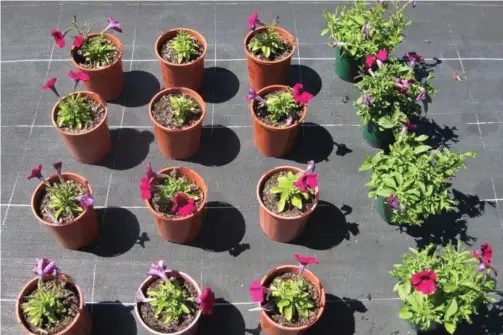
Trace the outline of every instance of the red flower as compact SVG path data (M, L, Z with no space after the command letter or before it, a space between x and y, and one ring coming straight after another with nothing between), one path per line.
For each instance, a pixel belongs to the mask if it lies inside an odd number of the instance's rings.
M367 68L372 68L376 61L376 57L371 55L367 55L365 59L365 64Z
M178 216L183 217L187 216L193 213L196 209L195 203L193 199L188 198L185 193L179 192L181 193L179 193L173 197L172 201L174 204L172 208L172 211L176 213Z
M141 178L140 187L141 195L142 199L147 200L151 199L152 195L152 192L150 183L148 178L144 177Z
M253 281L250 285L249 289L249 293L253 302L257 302L262 303L264 300L264 295L267 291L267 289L261 285L259 281Z
M200 300L200 307L202 311L202 313L208 315L212 314L212 309L215 302L216 301L214 292L212 292L210 288L205 288L202 293L199 300Z
M497 272L491 263L492 259L492 246L486 242L486 243L481 244L480 249L478 250L474 250L472 254L475 258L479 260L480 264L479 268L479 272L487 268L492 269L497 277Z
M53 77L49 79L41 88L45 90L50 89L52 90L55 89L55 84L57 80L55 77Z
M292 88L293 97L296 102L300 104L306 105L313 97L313 95L307 92L303 92L303 85L299 83L296 83Z
M32 168L31 174L26 178L28 179L37 178L41 180L43 180L43 177L41 173L42 167L42 165L39 165L37 168L33 169Z
M73 45L74 47L79 48L83 45L84 41L84 36L82 35L78 35L74 38Z
M65 35L61 32L55 29L54 29L52 30L51 31L51 35L55 40L56 45L61 48L63 48L65 45L65 41L64 39Z
M412 275L411 280L412 285L415 290L424 294L427 295L434 293L436 290L436 284L437 276L435 272L427 270L424 270L416 274Z
M317 174L315 173L307 173L305 172L300 176L295 184L296 187L300 189L301 192L308 192L309 188L312 189L316 189L314 188L318 187Z

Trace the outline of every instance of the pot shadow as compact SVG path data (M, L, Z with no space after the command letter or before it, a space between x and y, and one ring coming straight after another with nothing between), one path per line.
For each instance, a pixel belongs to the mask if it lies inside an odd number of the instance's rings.
M197 334L200 335L230 335L245 334L245 322L243 316L237 307L224 299L218 297L212 313L209 317L204 315L200 318L200 323Z
M240 85L238 77L231 71L225 68L219 67L204 68L203 83L203 90L202 95L206 103L222 103L227 101L234 97L237 93L239 91Z
M316 164L322 161L328 161L328 158L332 152L335 144L331 134L323 127L315 123L305 122L301 126L300 131L293 149L288 154L283 157L285 159L294 161L300 163L306 163L310 160L314 160ZM337 147L342 146L339 143Z
M473 324L465 323L459 326L455 334L458 335L499 335L503 334L503 292L500 291L496 294L501 298L497 302L487 305L482 305L478 311L479 314L472 317Z
M445 246L450 243L455 245L459 240L469 246L478 239L467 234L467 218L473 218L481 216L484 212L486 203L494 207L497 206L493 203L480 200L478 196L472 195L467 195L455 189L452 189L453 198L460 202L453 211L430 217L426 219L422 226L416 227L400 226L399 230L414 238L418 249L422 249L432 243L438 245Z
M303 90L310 93L315 97L322 89L322 80L318 73L310 67L303 65L291 65L287 80L287 85L292 86L300 82L303 86Z
M246 229L244 218L240 211L232 205L223 202L215 201L206 203L205 216L201 230L195 239L187 244L207 251L220 252L229 251L230 254L234 253L239 254L234 248L244 248L239 244L244 236Z
M120 105L127 107L140 107L148 105L155 94L156 94L161 90L161 86L156 76L148 72L139 70L133 70L128 72L124 72L124 81L125 87L123 92L119 98L115 102Z
M236 158L240 151L241 146L240 139L233 130L227 127L219 125L214 125L212 126L205 126L202 128L201 143L198 152L193 156L183 161L186 161L201 164L205 166L223 166L230 163Z
M438 148L442 145L448 147L452 144L459 142L456 132L458 130L456 126L452 126L452 127L444 125L441 126L431 119L424 117L415 117L411 117L411 122L418 125L418 127L416 131L418 134L427 135L428 139L424 143L434 148Z
M92 335L113 334L130 335L134 335L138 334L136 320L134 314L134 306L125 306L122 302L117 300L118 301L106 301L91 305L90 308L92 312Z
M311 249L320 250L328 250L338 245L344 240L349 240L352 236L356 236L360 233L358 224L347 222L346 216L352 213L352 208L347 205L343 205L340 210L334 205L325 201L320 200L317 207L313 212L307 223L305 230L301 236L290 243L307 247Z
M97 239L91 244L79 250L103 257L114 257L123 254L128 251L136 244L144 245L145 241L149 240L145 233L140 235L140 227L139 222L135 215L130 211L126 209L118 207L96 209L100 223Z

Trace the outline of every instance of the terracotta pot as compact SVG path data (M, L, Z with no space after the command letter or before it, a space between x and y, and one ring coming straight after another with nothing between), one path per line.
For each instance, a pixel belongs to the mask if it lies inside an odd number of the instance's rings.
M103 105L105 109L105 114L102 120L94 128L78 133L70 133L65 131L58 126L56 121L59 109L60 99L53 108L51 117L53 125L57 129L71 154L78 162L89 164L93 164L102 160L111 150L111 138L108 126L108 110L105 101L96 93L88 91L78 91L71 93L71 95L82 94Z
M182 218L169 218L162 215L153 208L149 200L145 200L146 205L154 217L156 224L157 230L161 237L165 240L178 243L185 243L195 238L199 232L201 228L204 215L204 207L207 201L208 192L207 187L202 177L193 170L185 167L169 167L158 171L158 173L167 174L173 169L177 169L179 176L185 177L199 186L203 193L204 198L201 204L194 213Z
M31 201L31 206L33 213L40 223L44 225L62 246L68 249L78 249L91 243L96 239L98 231L98 219L94 207L92 206L85 210L73 221L61 224L56 224L45 221L39 213L39 206L42 195L46 188L45 184L41 182L34 191ZM86 185L86 179L74 173L66 172L62 173L64 180L72 180L78 182L79 184ZM58 175L53 175L46 179L52 184L58 180ZM93 194L91 186L88 184L89 193Z
M303 273L304 277L311 283L312 283L317 291L320 298L320 307L316 317L312 322L300 327L289 327L281 325L272 320L264 311L260 311L260 325L263 332L267 335L292 335L301 334L314 325L321 317L325 309L326 304L325 291L318 277L306 268ZM299 273L299 267L292 265L282 265L270 270L261 280L261 285L267 287L274 278L285 273Z
M277 27L274 28L275 32L277 33L286 40L290 42L293 47L289 55L285 58L280 60L268 61L261 60L257 58L248 51L247 45L255 34L263 32L268 28L265 27L261 27L249 32L244 39L244 47L248 68L248 77L250 86L258 91L265 87L272 85L282 85L286 84L292 57L296 49L296 45L295 38L287 31L281 28Z
M264 206L261 197L261 191L264 183L273 174L283 171L290 171L294 173L304 172L301 169L289 166L281 166L267 171L260 179L257 186L257 196L259 204L259 219L262 230L267 235L269 239L280 242L289 242L300 236L304 230L308 219L311 214L315 209L318 203L319 195L318 189L316 189L315 201L314 205L310 209L299 216L293 217L284 217L272 212Z
M144 328L153 334L163 335L167 334L174 335L196 335L201 315L201 310L199 309L193 322L186 328L180 331L173 333L165 333L156 331L150 328L143 320L140 314L139 309L139 303L135 303L134 307L137 318L140 322ZM177 271L177 274L181 277L187 282L194 287L199 297L201 294L201 290L194 279L193 279L188 275L182 272ZM145 297L146 295L148 286L152 283L158 279L151 276L148 276L142 283L138 289L142 291ZM175 275L171 272L166 270L167 277L172 277Z
M156 40L155 47L155 53L159 61L163 80L165 88L178 87L185 87L200 93L202 92L204 69L204 60L207 50L207 44L205 38L197 32L193 30L185 28L178 28L166 31ZM190 35L203 44L204 50L202 54L194 62L183 64L171 63L163 59L160 54L160 51L164 42L169 39L174 38L180 30Z
M296 138L298 134L300 126L307 114L307 106L304 104L301 118L295 124L281 128L268 125L260 120L254 112L254 107L257 101L253 100L250 103L250 110L253 121L253 132L254 142L258 150L264 155L268 157L280 157L284 156L291 151L295 143ZM289 90L289 86L273 85L262 89L256 94L263 96L275 91L284 91Z
M72 278L65 274L59 275L72 284L78 292L79 306L79 310L77 315L66 329L53 335L87 335L91 334L92 326L92 320L89 313L84 304L84 297L81 288L74 282ZM21 308L21 304L23 303L22 299L36 289L38 281L38 278L32 278L22 289L17 298L16 305L16 315L17 321L24 333L32 335L36 335L30 331L25 322ZM48 280L54 279L54 276L48 276Z
M154 131L158 144L159 149L164 156L171 159L186 159L196 154L199 149L202 130L202 120L204 119L206 112L206 106L202 97L196 92L190 89L182 87L175 87L162 90L153 97L149 105L149 115L154 125ZM153 115L153 106L161 97L168 94L185 94L193 98L201 106L202 112L200 119L195 123L189 127L181 129L172 129L165 127L156 121Z
M124 89L124 76L122 67L123 47L121 41L113 35L105 33L104 36L107 40L111 41L118 49L118 57L113 63L103 68L87 68L83 67L77 62L75 60L77 49L73 47L71 51L71 59L76 69L89 75L90 79L84 83L86 90L94 92L100 95L105 100L115 100L120 96ZM99 34L96 33L87 35L90 37L98 36Z

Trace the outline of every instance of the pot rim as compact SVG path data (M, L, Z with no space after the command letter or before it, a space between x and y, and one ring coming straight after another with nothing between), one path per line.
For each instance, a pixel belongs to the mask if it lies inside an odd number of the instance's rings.
M286 34L291 37L291 41L289 41L292 45L292 49L288 56L279 60L269 61L260 60L248 51L247 46L249 41L256 33L261 32L268 28L262 26L250 32L245 36L244 41L244 45L245 53L249 56L255 61L261 64L275 64L280 63L292 57L297 48L296 44L295 39L292 34L285 29L277 26L275 27L275 31L280 31Z
M73 64L80 70L87 72L97 72L105 70L115 65L117 62L122 61L123 53L123 47L122 43L118 37L114 35L108 33L104 33L105 38L113 43L119 50L119 54L113 63L106 66L102 68L87 68L83 67L75 61L74 57L74 53L78 50L73 45L70 51L70 58ZM90 33L87 37L94 37L100 35L100 33Z
M45 221L39 214L36 209L36 205L39 203L38 199L35 199L36 194L45 190L46 186L44 182L40 182L33 192L31 199L31 208L33 213L38 220L44 224L51 226L58 227L62 227L73 224L77 221L81 219L89 210L84 209L84 211L72 221L60 224L56 224ZM69 172L62 172L63 177L76 177L77 179L81 179L85 181L88 181L87 179L75 173ZM57 173L52 175L45 179L49 181L54 181L58 179ZM79 184L86 186L91 194L93 194L92 188L89 182L87 185L79 182ZM94 210L94 206L90 207Z
M165 174L174 169L185 169L190 171L201 179L203 185L198 185L201 189L206 188L206 193L203 192L204 196L203 202L201 204L196 210L196 211L187 216L183 217L177 217L169 218L160 214L153 207L150 203L150 199L143 199L147 207L156 218L172 222L182 222L191 218L203 210L207 202L207 186L203 178L196 171L192 169L187 167L177 166L167 167L159 170L157 173ZM150 184L154 178L151 178L149 181ZM191 181L195 183L192 179Z
M106 102L102 99L100 95L91 91L83 91L74 91L62 97L57 101L52 110L51 115L51 120L53 125L58 131L63 134L70 137L75 137L85 135L90 133L101 127L105 123L107 122L108 116L108 108ZM69 96L75 95L78 94L83 94L95 102L99 103L103 106L105 110L104 112L104 116L100 122L94 127L79 133L73 133L67 132L57 125L56 121L57 113L57 109L59 105L63 99ZM95 98L98 97L99 99Z
M307 115L307 105L302 106L303 113L299 120L295 123L289 126L283 127L277 127L269 125L260 120L257 116L254 110L253 106L255 99L250 102L250 111L253 119L257 122L263 127L269 130L277 131L288 130L299 127L306 117ZM285 85L271 85L263 88L256 93L260 96L267 90L272 90L285 91L291 88Z
M143 320L140 314L138 306L140 302L135 299L134 306L135 312L141 324L145 329L154 334L159 335L183 335L186 330L194 326L199 320L202 314L202 310L199 308L197 312L193 321L185 328L177 332L173 333L165 333L159 332L149 327ZM195 289L198 295L200 296L202 292L199 286L195 280L187 274L183 272L175 270L166 270L165 273L169 276L171 271L176 271L184 280L189 282ZM143 289L150 281L156 279L152 276L149 276L141 283L136 292Z
M166 88L157 93L151 100L149 104L149 116L152 121L154 125L167 132L179 132L188 131L201 125L203 120L206 115L206 105L203 98L195 91L191 89L184 87L169 87L171 88ZM153 113L153 104L163 96L171 93L181 93L186 94L190 96L200 105L202 112L200 118L192 125L188 127L179 129L174 129L168 128L162 125L154 118ZM202 100L203 104L200 103Z
M265 179L269 177L273 174L277 172L288 170L293 170L297 172L295 173L305 171L297 167L291 166L280 166L271 169L265 172L261 177L257 185L257 190L256 192L260 207L264 210L270 215L277 219L289 221L294 221L309 215L315 210L318 204L319 198L319 191L317 186L315 193L315 201L313 205L310 209L298 216L291 217L287 217L279 215L269 210L263 203L261 197L261 190L262 186L265 181Z
M84 299L82 290L79 285L76 284L72 277L64 273L61 273L60 276L64 276L66 280L72 284L77 291L79 300L79 310L77 315L67 327L61 331L52 335L62 335L66 334L67 330L74 326L78 321L79 317L84 309L85 307ZM16 301L16 316L19 324L27 334L34 335L26 326L24 317L22 316L20 300L24 297L23 292L31 285L35 285L39 278L35 277L25 284L18 295Z
M206 40L203 35L195 30L189 28L185 28L179 27L181 28L176 28L167 30L162 33L157 39L154 45L155 50L154 50L157 57L159 61L167 65L175 67L184 67L189 66L197 62L205 57L208 48ZM203 44L204 48L203 52L200 56L190 63L181 64L173 63L166 61L159 53L159 47L162 39L167 35L173 32L181 31L188 32L200 42Z

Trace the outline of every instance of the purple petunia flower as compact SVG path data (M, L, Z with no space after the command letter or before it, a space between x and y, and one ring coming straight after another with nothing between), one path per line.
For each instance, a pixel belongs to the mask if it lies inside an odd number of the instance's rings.
M43 280L46 276L51 275L53 275L57 277L59 273L59 269L55 263L46 258L40 258L42 259L37 258L35 266L33 270L34 274L40 279L38 280Z
M115 18L111 17L107 17L108 25L104 30L105 31L107 31L111 29L117 31L117 32L122 33L121 25L120 24Z
M396 195L392 195L388 197L387 196L386 200L389 206L393 209L399 209L400 207L400 202L397 196Z
M166 274L166 267L164 264L164 260L159 260L158 263L152 263L150 268L147 273L147 274L151 276L158 277L164 281L165 281L169 280Z
M92 195L88 194L83 194L85 195L78 196L75 198L78 202L79 200L79 204L84 210L88 210L94 203L94 199Z
M245 99L249 101L254 100L261 101L259 102L264 102L264 99L256 93L255 89L254 88L250 88L248 93Z
M362 98L362 102L367 105L371 105L373 102L373 100L370 95L365 94Z

